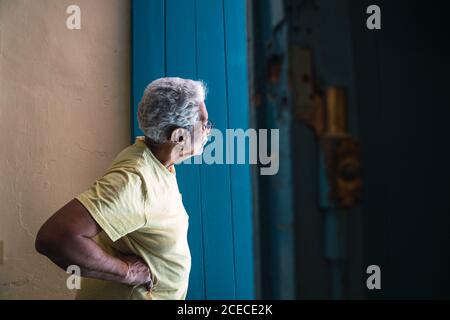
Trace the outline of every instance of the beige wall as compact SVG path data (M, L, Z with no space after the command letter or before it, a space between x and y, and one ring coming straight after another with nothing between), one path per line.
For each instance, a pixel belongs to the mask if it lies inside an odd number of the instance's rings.
M0 299L23 299L71 298L74 294L65 287L66 274L34 251L34 240L38 229L49 216L89 185L97 176L101 175L115 155L130 142L129 89L130 3L124 0L0 0L0 239L3 243L3 262L0 266ZM82 30L67 30L66 25L66 7L74 3L81 7Z

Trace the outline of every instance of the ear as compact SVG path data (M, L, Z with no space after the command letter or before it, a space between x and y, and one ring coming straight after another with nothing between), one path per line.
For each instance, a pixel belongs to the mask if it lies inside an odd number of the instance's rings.
M189 139L189 131L183 128L176 128L178 129L174 129L171 134L170 139L171 142L177 144L185 144Z

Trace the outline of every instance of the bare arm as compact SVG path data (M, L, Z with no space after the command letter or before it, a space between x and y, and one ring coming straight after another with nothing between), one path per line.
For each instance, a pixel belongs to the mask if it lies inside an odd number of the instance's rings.
M48 219L40 229L35 242L36 250L47 257L60 267L66 270L69 265L77 265L80 267L82 276L87 277L110 281L114 281L131 285L146 284L148 289L151 289L151 281L149 268L141 258L136 256L124 256L119 259L110 255L101 248L92 238L102 231L101 228L91 216L85 207L78 200L73 199Z

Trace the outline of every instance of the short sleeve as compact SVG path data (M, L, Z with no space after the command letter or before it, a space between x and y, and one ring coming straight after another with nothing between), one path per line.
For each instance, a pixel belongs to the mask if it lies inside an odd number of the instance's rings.
M143 180L139 174L125 169L116 169L107 173L102 177L96 180L90 188L75 197L85 207L107 235L114 241L138 229L146 224L145 204L146 198L146 189Z

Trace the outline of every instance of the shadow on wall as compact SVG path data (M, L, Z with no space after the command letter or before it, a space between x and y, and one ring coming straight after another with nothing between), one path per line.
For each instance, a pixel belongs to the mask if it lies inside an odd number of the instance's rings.
M272 0L258 1L253 2L253 53L251 57L255 119L260 127L280 127L280 140L286 143L280 149L280 173L285 172L285 179L266 177L259 179L260 236L261 242L261 294L263 298L294 297L303 299L352 298L396 299L413 298L450 298L450 292L450 235L450 210L447 198L449 170L449 154L446 150L448 109L446 105L446 78L450 72L448 36L450 30L445 18L448 2L438 1L425 5L419 1L376 1L382 12L381 30L369 30L366 26L366 9L373 3L367 0L305 1L290 0L286 20ZM315 88L322 96L331 85L347 88L348 108L348 131L360 140L363 191L361 205L346 214L346 227L341 230L347 238L347 244L334 252L337 258L345 257L345 263L333 264L329 245L332 234L326 211L319 201L323 183L319 180L320 164L320 147L312 130L291 113L287 103L297 91L310 89L307 84L289 91L288 77L292 68L293 59L288 59L291 44L312 50ZM382 276L382 289L369 291L366 287L366 268L371 265L379 265Z

